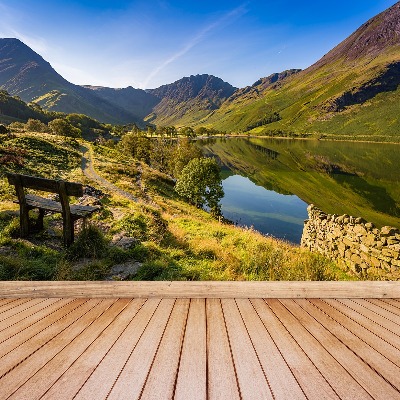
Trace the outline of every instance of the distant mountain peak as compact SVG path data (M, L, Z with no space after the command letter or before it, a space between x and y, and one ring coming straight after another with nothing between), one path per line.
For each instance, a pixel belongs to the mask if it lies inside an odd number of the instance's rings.
M392 47L396 46L400 46L400 2L397 2L396 4L369 20L361 26L351 35L328 53L312 67L323 65L329 62L332 62L338 59L342 59L350 61L365 57L373 58Z

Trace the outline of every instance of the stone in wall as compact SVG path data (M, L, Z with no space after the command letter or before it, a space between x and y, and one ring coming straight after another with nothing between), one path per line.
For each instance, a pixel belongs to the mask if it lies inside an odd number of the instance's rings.
M305 221L301 243L301 246L320 253L337 262L347 270L351 270L360 276L385 279L400 279L400 232L397 228L385 226L380 229L376 228L373 224L362 219L346 215L326 214L311 203L307 208L309 219Z

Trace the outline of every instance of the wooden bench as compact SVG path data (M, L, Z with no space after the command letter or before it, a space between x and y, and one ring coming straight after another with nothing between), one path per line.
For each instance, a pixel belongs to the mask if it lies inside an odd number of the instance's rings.
M88 217L94 212L100 209L99 207L78 205L70 205L68 196L80 197L83 196L83 185L79 183L48 179L13 173L8 173L7 176L9 183L15 186L17 196L20 207L20 229L21 237L26 237L29 233L33 231L31 222L29 218L29 210L36 209L40 210L36 226L38 230L43 230L43 219L45 212L56 213L61 213L63 217L63 233L64 245L67 247L74 242L74 222L79 219ZM36 195L24 193L26 188L59 194L59 201L48 199Z

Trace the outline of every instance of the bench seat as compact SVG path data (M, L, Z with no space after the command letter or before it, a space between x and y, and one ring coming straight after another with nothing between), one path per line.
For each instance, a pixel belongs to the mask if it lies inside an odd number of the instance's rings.
M28 194L25 195L26 203L30 208L36 208L55 213L62 213L62 206L59 202L49 199L44 198L36 195ZM98 211L98 207L91 206L77 205L72 204L70 207L70 211L71 215L74 219L85 218L90 216L93 212Z

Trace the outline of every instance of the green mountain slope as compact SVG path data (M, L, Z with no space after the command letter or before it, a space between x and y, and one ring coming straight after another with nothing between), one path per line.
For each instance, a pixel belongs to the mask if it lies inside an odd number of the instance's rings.
M49 63L18 39L6 38L0 40L0 88L7 90L10 94L19 96L23 100L27 102L33 101L45 108L52 111L59 111L69 113L82 113L103 122L117 123L122 122L138 122L138 118L134 115L98 96L91 90L71 83L66 80L53 69Z
M397 135L400 131L400 115L398 106L400 99L400 1L393 6L370 20L316 63L304 71L291 75L280 81L280 85L267 85L264 89L258 81L253 87L257 90L250 93L246 92L227 101L216 111L200 122L219 129L249 131L260 134L276 129L310 133L314 132L351 135Z
M194 124L210 113L219 108L222 103L235 92L236 88L225 82L221 79L211 75L203 74L189 77L185 77L171 84L164 85L156 89L147 90L148 93L160 99L160 102L154 107L152 112L145 120L160 125L190 125Z
M10 96L6 90L0 90L0 123L5 123L7 124L16 121L25 121L30 118L37 119L47 122L48 118L38 107L33 104L28 105L17 97Z

